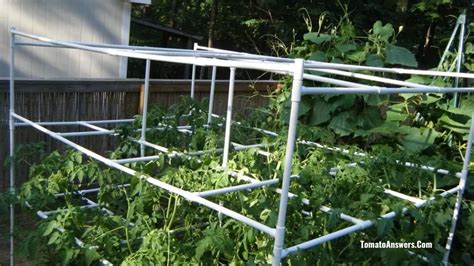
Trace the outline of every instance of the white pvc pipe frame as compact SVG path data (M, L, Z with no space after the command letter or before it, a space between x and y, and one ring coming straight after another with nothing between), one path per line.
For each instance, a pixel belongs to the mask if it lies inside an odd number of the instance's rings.
M392 68L382 68L307 61L300 59L286 59L264 56L259 56L216 49L208 48L209 53L195 52L172 51L165 49L140 49L127 46L115 45L88 45L76 43L58 41L17 31L13 27L11 31L10 54L10 106L9 110L10 148L10 155L13 156L14 148L14 139L15 119L22 121L21 125L28 125L66 144L88 156L102 162L108 166L145 180L151 184L208 207L253 227L275 238L273 265L279 265L282 258L290 254L363 229L373 225L373 221L363 221L352 226L289 248L283 249L285 228L286 208L289 195L289 189L292 157L296 140L297 115L302 94L343 93L343 94L416 92L420 93L439 92L447 93L458 92L474 92L473 88L461 88L449 89L415 85L405 82L360 74L350 74L339 69L351 71L365 70L394 73L457 77L458 78L474 78L474 74ZM194 97L195 66L213 66L213 84L215 80L215 67L226 67L231 69L241 68L254 69L273 72L279 74L289 74L294 76L291 101L292 101L290 124L289 128L282 189L280 191L281 195L277 227L271 228L205 199L197 194L180 189L146 175L141 174L114 161L99 155L77 144L50 130L15 113L14 102L14 67L15 35L37 40L39 43L18 42L19 45L46 46L71 48L112 55L144 59L148 62L152 60L177 63L193 64L191 96ZM348 76L396 85L406 85L414 87L407 89L378 87L346 82L304 73L304 69ZM469 153L467 153L463 167L460 185L440 195L445 196L458 192L458 197L456 207L459 207L467 176L467 170L469 159ZM302 86L302 79L321 81L340 86L352 85L357 89L343 88L308 88ZM10 213L11 253L11 265L13 265L13 236L14 210L11 204ZM14 187L14 166L10 166L10 188L13 193ZM229 93L228 115L226 120L230 120L233 97ZM473 125L468 144L468 152L472 147ZM457 216L454 216L450 236L454 233ZM226 124L226 138L230 138L231 126ZM430 203L434 198L414 205L420 207ZM390 219L397 215L392 212L381 217ZM142 144L145 139L142 128ZM228 87L233 90L233 81ZM200 47L195 44L195 51ZM222 165L226 165L225 159Z

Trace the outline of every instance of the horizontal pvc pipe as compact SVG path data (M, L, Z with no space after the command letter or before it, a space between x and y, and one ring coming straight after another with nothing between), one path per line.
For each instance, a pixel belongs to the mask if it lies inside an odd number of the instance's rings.
M355 65L320 62L310 60L306 60L304 65L306 70L335 69L340 69L356 71L368 71L383 72L401 74L409 74L435 76L441 76L467 78L474 78L474 74L467 73L445 72L439 71L423 70L396 68L391 68L375 67ZM37 36L17 31L12 31L12 33L25 37L48 43L43 45L37 43L17 41L15 44L21 45L44 46L60 46L81 49L80 47L73 47L70 45L78 45L92 48L103 49L130 50L134 51L134 54L142 55L144 54L136 51L157 51L183 53L188 53L192 56L191 50L179 49L135 46L119 45L112 45L88 43L81 43L67 42L68 45L64 45L65 42L55 41ZM209 57L214 57L219 55L223 56L230 56L235 55L242 56L237 58L245 59L266 60L273 62L293 64L293 59L273 57L269 56L253 55L245 53L228 51L214 48L208 49L200 46L199 48L203 50L214 51L221 53L222 54L209 54ZM283 70L288 71L288 69Z
M241 52L239 52L227 50L217 48L201 46L197 45L196 48L200 50L211 51L216 52L223 53L229 56L236 55L244 56L241 58L247 59L268 60L270 60L276 62L294 63L294 59L277 57L271 56L262 55L258 55Z
M44 215L49 215L59 213L66 211L68 210L66 209L56 209L58 210L48 211L43 211L42 213L46 214ZM77 208L81 209L96 208L100 206L97 204L91 205L93 204L87 204L89 205L78 206Z
M246 175L233 171L228 171L229 175L241 180L251 183L257 183L261 181ZM339 216L340 219L353 223L359 223L363 221L359 219L343 213L342 212ZM327 213L331 213L332 209L326 206L322 205L318 207L320 211ZM301 202L306 205L310 205L310 201L308 199L304 198L300 200L302 201ZM297 197L297 195L293 193L289 192L287 197L292 198ZM281 193L281 189L276 189L275 192L277 193ZM311 215L311 213L306 212L302 212L306 215ZM290 178L295 178L299 176L293 176Z
M401 199L409 201L416 204L417 203L423 202L424 200L419 198L410 196L390 189L384 189L384 193Z
M177 52L183 52L190 51L187 49L170 48L160 47L138 46L125 45L111 44L96 43L86 42L70 42L76 44L80 44L93 47L102 48L113 48L126 50L147 51L156 51ZM15 45L27 46L31 46L54 47L61 47L61 45L51 44L52 43L36 42L20 41L15 41Z
M347 235L353 233L363 230L372 226L376 223L371 220L367 220L360 223L354 225L328 234L290 247L283 250L282 257L285 257L293 253L308 249L313 247L324 243ZM420 208L435 201L435 197L433 197L428 200L425 200L414 205L416 208ZM441 197L446 197L457 192L460 188L458 186L451 189L440 194ZM381 216L379 219L392 219L400 213L393 211ZM405 214L408 210L406 207L402 209L401 214Z
M388 84L403 86L418 88L430 87L432 86L423 85L411 82L402 81L394 79L386 78L372 75L362 74L345 71L338 70L334 69L317 69L318 72L320 72L338 75L348 77L357 78L365 80L373 81Z
M376 67L356 65L321 62L310 60L305 60L305 65L304 63L305 70L312 70L319 71L322 69L330 70L328 69L340 69L356 71L366 71L383 72L399 74L412 74L417 75L440 76L454 77L467 78L474 78L474 74L468 73L460 73L437 71L412 69L396 68ZM198 46L199 49L203 50L220 52L233 54L237 54L249 56L252 56L252 54L245 53L226 50L201 46ZM292 63L294 59L266 56L259 56L260 58L265 59L281 62Z
M271 136L277 137L279 135L275 132L271 131L260 128L254 127L248 127L250 128L264 134ZM237 125L242 126L242 123L237 121L232 121L232 123ZM217 114L212 114L212 117L219 118L223 118L223 117Z
M37 124L43 126L61 126L78 125L82 122L90 124L106 124L123 123L127 123L132 122L135 120L133 119L118 119L114 120L102 120L82 121L77 121L47 122L34 122ZM19 123L15 123L15 126L29 126L29 124L21 122L17 122Z
M80 121L79 124L92 129L99 131L109 132L112 131L101 127L99 127L98 126L82 121Z
M73 192L62 193L58 193L53 196L57 197L62 197L66 195L85 195L90 193L94 193L100 191L100 188L94 188L90 189L86 189ZM131 185L129 184L124 184L115 186L117 188L129 187Z
M375 86L371 86L353 82L345 81L337 79L319 76L318 75L308 74L304 73L306 74L303 74L303 79L305 80L318 81L316 82L326 83L338 86L343 86L353 88L352 90L357 90L354 88L372 88Z
M366 153L358 152L353 152L349 150L336 147L331 147L314 142L303 140L297 142L304 145L307 145L314 146L319 148L328 150L333 151L339 152L343 154L352 154L357 156L361 156L364 157L368 155Z
M83 241L76 237L74 237L76 245L80 247L81 248L85 248L85 244ZM47 219L48 217L48 216L45 212L39 211L37 211L37 215L42 219ZM114 265L108 261L108 260L101 258L100 261L103 265ZM55 227L55 229L62 233L66 232L66 230L62 227ZM87 247L91 249L97 247Z
M335 87L301 87L301 94L386 94L409 93L451 93L456 92L461 93L474 92L474 88L444 88L440 87L420 88L383 88L379 87L367 88L356 88L358 89Z
M445 169L438 169L430 166L424 165L415 164L410 162L402 162L398 160L394 161L398 164L402 164L407 167L416 168L428 171L435 172L439 174L445 175L449 175L451 174L450 171L449 171ZM459 173L454 173L453 175L457 177L459 177L457 174Z
M139 144L142 144L146 146L157 150L165 153L169 152L169 149L165 147L142 140L135 140L133 141Z
M394 68L376 67L364 66L358 65L342 64L334 63L318 62L314 61L306 60L305 65L305 70L313 70L318 71L318 69L340 69L352 71L369 71L390 73L401 74L419 75L434 76L456 77L463 78L467 78L471 79L474 78L474 74L470 73L444 72L446 71L419 70L413 69Z
M260 182L260 181L254 178L249 176L235 171L230 170L227 172L229 176L234 177L240 180L251 183L256 183Z
M202 197L207 197L219 195L226 193L233 192L235 192L243 190L249 190L262 187L267 186L273 185L279 183L279 179L272 179L270 180L255 182L247 184L240 185L218 189L200 192L196 192L195 194Z
M202 66L216 66L221 67L242 68L253 69L272 72L282 72L287 74L291 74L292 64L288 64L268 62L263 63L259 62L254 62L229 60L209 58L196 58L191 55L189 56L178 56L174 57L163 55L158 55L146 54L130 51L122 51L117 49L107 48L97 48L84 45L67 42L59 41L35 35L12 30L10 31L14 34L36 40L63 46L75 48L87 51L101 53L115 56L119 56L132 58L145 59L174 63L187 64L194 64Z
M233 142L231 142L231 146L232 144L235 149L246 149L257 148L269 146L270 145L262 144L248 145L244 145ZM272 155L270 154L272 153L258 149L258 154L268 157Z
M58 135L65 137L71 137L88 136L107 135L115 134L115 132L110 130L106 131L91 131L73 132L57 132Z
M340 213L339 217L342 221L343 220L350 222L354 224L362 223L364 221L362 220L349 215L342 213ZM327 213L329 213L329 214L333 212L333 209L329 207L322 205L319 208L320 211Z
M153 155L155 156L151 156L137 157L133 158L117 159L113 160L115 163L122 164L139 162L143 162L148 161L155 160L159 159L163 157L163 155Z
M275 229L258 222L243 215L198 196L194 195L192 192L186 191L151 177L147 175L141 174L134 170L119 164L77 144L23 117L15 113L11 113L12 116L30 125L40 131L64 143L88 156L101 162L110 167L111 167L135 177L146 180L149 183L170 192L181 196L190 201L195 202L242 222L273 237L275 236Z
M166 153L169 151L162 150L167 148L151 143L147 142L145 145L156 149L165 153L170 158L182 157L189 156L198 156L211 153L222 153L223 149L222 148L192 152L178 152L174 151L171 153ZM151 156L147 156L131 158L118 159L112 160L115 162L121 164L137 162L147 161L159 159L164 155L153 155ZM244 145L233 142L234 150L238 151L253 148L263 147L268 146L268 144L264 144ZM134 140L135 142L140 143L140 140ZM260 152L265 153L264 150Z
M214 50L209 50L205 52L186 49L167 48L159 47L135 46L103 44L83 42L69 42L71 43L96 48L112 48L117 50L130 51L130 50L136 53L160 55L177 56L187 56L213 58L212 57L229 59L240 60L254 60L277 62L284 62L289 63L293 62L293 59L275 57L249 54L222 50L218 49ZM23 46L52 47L58 48L79 49L62 45L42 42L36 42L18 41L14 43Z

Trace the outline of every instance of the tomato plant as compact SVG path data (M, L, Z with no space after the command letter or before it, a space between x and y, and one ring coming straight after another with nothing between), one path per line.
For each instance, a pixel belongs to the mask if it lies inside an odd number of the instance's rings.
M206 208L152 186L146 182L106 167L85 158L78 152L68 150L62 153L52 152L30 170L30 180L23 185L18 195L21 201L44 211L54 211L47 218L39 222L36 230L31 231L23 243L25 254L42 264L62 263L93 264L103 257L115 264L132 265L155 264L267 264L271 262L273 239L243 224L222 216ZM313 249L287 257L285 263L297 265L313 265L316 260L321 264L354 262L361 263L383 263L407 261L418 263L420 258L407 255L407 251L371 249L360 252L360 241L419 241L433 242L434 249L414 250L434 263L440 262L452 214L448 206L452 206L452 199L447 199L421 210L415 209L409 204L385 195L383 189L388 188L421 198L433 197L457 182L455 178L413 168L402 168L396 160L432 165L437 168L459 169L459 162L448 163L438 152L431 155L415 155L409 151L386 145L374 145L366 157L357 156L357 152L365 151L360 148L350 148L351 152L344 154L298 143L292 171L299 176L292 181L291 191L298 195L289 202L285 245L290 246L346 227L351 224L338 218L342 212L358 218L377 221L374 228L326 243ZM222 120L217 119L209 126L204 126L208 115L203 111L205 104L186 101L167 110L157 107L151 109L148 122L151 129L146 139L151 142L166 145L170 150L189 151L222 147L223 137ZM210 152L200 156L175 157L164 154L158 160L131 163L126 166L180 188L196 192L215 189L243 183L220 167L221 159L218 153ZM231 141L250 144L259 143L273 143L263 148L271 154L266 156L253 149L232 152L228 167L259 180L281 178L286 139L284 126L280 127L278 137L267 136L251 128L258 125L259 113L254 118L249 117L240 124L235 124ZM252 190L222 194L211 199L273 228L276 224L279 196L275 191L276 185ZM456 241L452 258L457 264L469 261L473 255L469 249L473 227L473 203L465 199L459 231L464 233ZM111 158L125 158L138 155L139 145L132 140L138 138L141 118L137 117L134 123L118 128L120 143L117 149L110 153ZM311 125L301 125L299 136L329 144L337 142L336 134ZM379 216L391 211L400 211L402 207L410 207L408 215L392 221L376 220ZM98 193L81 194L76 191L99 187ZM322 204L333 209L329 214L319 210ZM183 132L179 126L188 124L193 130ZM98 203L97 207L85 207L88 200ZM146 148L146 155L157 155L156 151ZM77 246L75 236L85 244Z

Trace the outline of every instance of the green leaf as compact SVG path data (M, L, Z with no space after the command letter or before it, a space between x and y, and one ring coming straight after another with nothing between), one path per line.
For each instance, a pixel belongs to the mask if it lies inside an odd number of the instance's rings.
M329 41L333 39L333 37L332 35L324 34L320 34L313 32L309 33L304 34L303 39L307 41L310 41L316 44L321 44L325 42Z
M53 230L57 227L58 227L58 226L57 222L53 220L54 221L50 221L47 226L45 231L44 232L42 236L46 236L50 235Z
M391 105L387 111L386 114L386 120L389 121L400 121L400 122L404 121L408 118L408 114L405 111L405 104L403 103L398 103L400 104Z
M379 219L381 220L377 220L376 224L377 228L377 233L378 237L381 237L385 235L390 232L390 231L393 227L393 220L391 219Z
M368 106L377 106L386 102L389 100L389 95L382 95L374 94L370 94L368 95L364 95L364 100Z
M94 262L100 259L100 256L98 252L94 249L90 248L86 248L84 252L85 260L87 265L91 265Z
M422 128L406 127L408 134L403 137L402 142L403 147L407 150L411 152L419 152L427 148L433 144L436 138L440 134L433 129L429 128Z
M357 48L358 47L354 44L350 43L348 44L336 44L335 46L338 51L342 53L346 53L350 51L356 50Z
M354 104L356 97L356 96L352 94L349 94L345 95L338 95L331 98L330 99L329 104L330 102L330 111L333 112L339 109L345 110L346 109L351 108Z
M354 132L356 128L356 126L353 120L354 113L350 111L348 112L342 112L336 115L330 122L328 126L329 128L333 129L335 133L344 136L348 135Z
M359 51L352 53L348 55L347 54L347 58L358 63L361 63L365 61L367 53L364 51Z
M422 101L421 104L430 104L436 102L437 102L443 99L443 95L442 94L438 94L432 93L430 94L424 94L420 97L422 97Z
M467 42L466 44L464 53L467 54L474 54L474 46L471 42Z
M447 112L452 114L463 115L469 117L472 115L473 111L474 110L469 110L466 105L462 106L465 108L457 108L451 105L445 104L439 104L438 107L443 110Z
M309 123L311 125L319 125L324 123L330 120L331 116L330 114L331 110L330 105L325 101L317 97L314 103L310 114Z
M388 40L395 32L393 26L389 23L387 23L384 27L381 21L376 21L373 26L373 33L381 38L385 40Z
M386 63L390 64L407 66L414 67L418 67L418 64L414 55L407 49L403 47L398 46L389 44L388 46L387 44L386 55Z
M312 54L311 55L308 59L309 60L317 61L322 62L327 62L327 57L326 53L325 53L321 51L317 51Z
M60 233L56 231L53 233L52 233L48 241L47 245L50 245L56 242L57 238L58 239L60 235Z
M439 225L441 226L445 226L446 223L450 221L452 217L448 213L444 212L437 212L434 216L434 222Z
M380 115L380 110L376 107L370 107L366 108L356 117L357 121L357 125L365 129L370 128L374 128L380 126L383 122L383 121Z
M198 242L197 247L196 245L196 250L195 257L199 260L203 255L209 248L212 243L212 241L209 237L205 237L205 238Z
M304 98L300 103L298 111L298 117L300 117L306 114L310 111L312 106L311 102L309 98ZM289 107L290 113L291 111L291 102Z
M443 127L458 133L464 134L468 134L469 132L469 123L463 124L464 123L460 123L450 118L447 114L443 114L438 120L438 123Z
M384 66L384 62L382 58L379 56L375 54L368 54L365 61L366 65L374 67L382 67Z
M83 163L82 162L82 155L79 153L75 153L74 156L75 161L79 164Z
M409 79L405 81L419 84L426 85L432 84L431 83L433 79L431 77L427 76L424 76L414 75Z

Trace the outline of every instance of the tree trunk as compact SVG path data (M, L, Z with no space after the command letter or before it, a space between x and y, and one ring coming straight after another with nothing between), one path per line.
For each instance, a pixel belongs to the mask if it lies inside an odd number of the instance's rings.
M172 0L170 12L170 16L169 25L171 28L175 28L176 26L177 8L177 0Z
M214 38L215 26L217 18L218 8L218 0L213 0L212 4L210 17L209 21L208 36L208 47L213 47L214 43ZM205 74L205 71L201 71L200 76L201 79L203 79ZM207 68L208 76L209 79L211 74L210 68Z
M214 34L216 21L218 9L218 0L213 0L212 5L211 13L210 17L208 33L208 47L213 47L214 39Z

